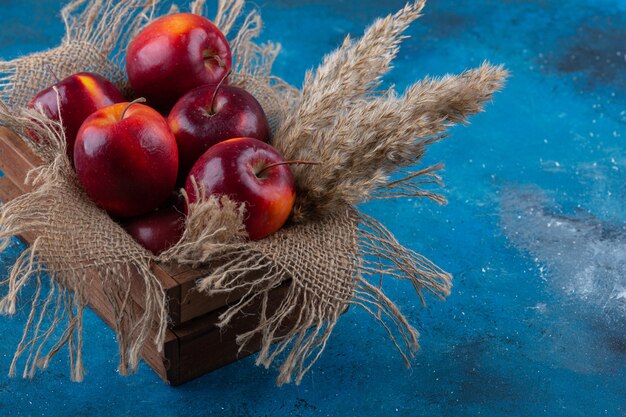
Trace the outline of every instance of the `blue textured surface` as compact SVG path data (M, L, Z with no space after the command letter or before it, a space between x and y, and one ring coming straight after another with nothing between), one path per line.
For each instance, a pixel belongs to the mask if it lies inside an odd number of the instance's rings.
M453 294L445 303L432 300L424 310L409 288L399 284L388 287L391 295L422 331L422 349L408 371L380 327L355 307L339 323L322 358L300 386L274 387L275 371L255 368L251 357L176 389L167 387L143 364L137 375L125 379L115 374L116 344L113 335L93 313L86 314L87 380L82 384L69 383L63 356L32 381L7 380L6 375L26 312L0 322L0 416L108 415L171 416L355 415L626 416L626 233L624 226L626 151L624 144L626 113L626 2L617 0L432 0L421 20L414 25L388 80L402 89L423 75L461 71L486 59L507 65L514 75L504 92L468 127L454 128L453 137L433 147L426 162L445 161L448 205L440 208L428 202L405 200L368 204L362 208L385 223L403 243L424 254L456 276ZM276 74L299 86L306 70L315 65L348 34L357 35L376 17L397 10L404 1L268 1L257 1L267 25L262 37L282 42L284 49L276 67ZM0 57L5 59L55 45L62 34L57 1L0 0ZM3 268L10 264L21 248L18 244L0 258Z

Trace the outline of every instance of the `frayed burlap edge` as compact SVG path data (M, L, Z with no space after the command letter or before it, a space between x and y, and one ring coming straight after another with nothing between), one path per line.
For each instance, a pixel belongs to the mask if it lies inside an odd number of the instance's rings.
M81 190L65 152L65 139L59 124L51 121L36 111L12 111L0 104L0 123L9 127L34 147L47 160L47 164L30 171L28 181L35 189L4 204L0 212L0 250L5 250L12 236L23 235L37 236L29 248L24 251L16 261L3 285L8 291L0 300L0 314L15 314L19 295L22 288L34 280L36 290L31 302L31 310L21 339L10 367L10 375L15 375L19 360L26 355L22 376L33 377L37 368L45 369L53 358L66 344L69 348L71 380L82 381L84 374L82 355L82 320L89 293L94 285L102 286L102 292L110 306L120 354L119 370L123 375L136 370L144 343L155 343L160 352L163 345L167 323L165 292L151 270L152 255L136 244L123 229L112 221L105 212L95 207ZM145 290L141 309L131 298L131 287L138 284L138 279ZM46 139L45 144L26 140L31 135Z
M218 324L222 329L249 307L260 302L261 308L258 324L254 329L239 335L237 340L241 351L260 336L261 350L256 361L257 365L270 366L279 358L281 363L277 383L281 385L293 381L298 384L320 356L340 316L351 305L361 307L381 323L408 366L414 351L418 349L418 332L383 291L383 281L389 278L409 280L423 301L423 292L430 292L441 298L449 294L452 277L421 256L403 247L379 222L348 205L318 220L290 225L268 238L257 242L244 242L233 239L229 245L209 245L203 252L201 246L188 242L163 255L166 260L172 257L180 262L193 264L203 259L218 265L205 277L199 280L197 289L211 295L237 293L244 293L240 300L220 315ZM271 291L286 282L290 282L286 295L276 308L268 310ZM187 256L191 246L193 256Z

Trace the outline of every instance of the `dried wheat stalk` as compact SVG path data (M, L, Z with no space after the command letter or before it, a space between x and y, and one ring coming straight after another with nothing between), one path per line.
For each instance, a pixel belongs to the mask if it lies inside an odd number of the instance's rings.
M321 161L322 165L315 167L293 167L298 179L299 197L294 215L296 219L306 217L315 212L322 213L332 210L345 203L356 204L373 197L396 196L400 186L405 187L399 195L423 195L441 203L441 197L417 187L413 193L406 191L423 179L422 175L430 175L433 180L432 169L418 171L419 175L411 174L400 181L395 181L387 186L390 174L400 167L407 167L416 163L424 156L427 146L440 139L447 128L457 123L466 123L469 116L482 110L483 103L489 100L495 91L501 88L507 72L500 66L495 66L485 63L476 69L467 71L457 76L446 76L440 79L429 78L412 85L401 97L392 91L380 97L361 99L343 111L339 111L330 129L321 129L308 139L317 142L315 147L304 146L288 157Z
M403 33L410 24L420 16L420 12L424 6L426 0L421 0L406 5L403 9L394 14L378 20L369 28L357 43L347 37L341 47L325 57L315 73L308 72L303 86L301 102L298 108L285 123L277 136L285 152L290 154L288 145L297 146L303 142L301 135L313 132L309 130L327 126L336 118L332 110L341 109L374 90L380 85L381 78L391 67L391 63L397 54Z
M383 198L408 195L429 197L438 202L444 202L442 197L422 189L420 184L439 181L432 168L410 173L402 180L389 183L389 177L396 169L414 164L423 157L427 146L440 139L445 129L456 123L466 123L469 116L480 111L483 105L502 85L508 73L501 67L485 63L478 68L455 76L449 75L442 78L428 78L413 85L401 96L392 90L378 95L375 90L380 87L381 77L390 69L392 61L397 54L404 30L420 15L425 2L421 0L408 4L400 11L375 22L357 42L347 38L339 49L327 56L316 72L307 74L296 109L283 121L272 142L287 158L320 161L320 166L293 166L298 186L298 196L293 216L294 220L299 221L334 210L346 203L355 204L374 197Z

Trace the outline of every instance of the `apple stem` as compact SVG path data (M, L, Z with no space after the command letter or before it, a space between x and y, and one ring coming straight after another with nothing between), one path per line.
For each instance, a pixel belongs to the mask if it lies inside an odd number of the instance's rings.
M321 163L322 162L303 160L288 160L286 161L278 162L267 165L260 170L257 174L257 176L259 175L268 169L274 167L284 165L300 164L305 165L320 165Z
M212 57L217 61L218 65L222 68L224 68L226 65L224 61L220 56L216 54Z
M218 63L219 67L224 68L226 65L225 61L217 54L210 54L209 50L205 50L204 52L203 50L203 57L204 61L213 59L214 60Z
M52 76L56 83L59 83L60 81L58 77L54 71L52 69L48 63L45 63L44 66L48 73Z
M217 85L213 93L211 101L211 106L209 115L212 116L216 114L214 106L215 106L215 102L217 94L220 88L226 79L231 75L233 69L229 69L228 71L222 78Z
M120 117L120 120L123 120L126 113L129 108L133 105L139 103L145 103L146 101L146 99L142 97L141 97L134 100L127 104L125 108L123 110Z

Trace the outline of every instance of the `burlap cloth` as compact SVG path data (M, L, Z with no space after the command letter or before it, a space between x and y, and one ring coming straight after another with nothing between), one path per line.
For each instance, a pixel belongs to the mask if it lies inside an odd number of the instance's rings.
M383 325L408 365L412 352L418 348L418 333L382 290L385 279L407 279L413 284L420 298L425 290L441 298L449 293L451 277L424 258L400 245L379 222L358 212L354 204L374 198L424 196L443 203L443 198L421 188L424 183L438 183L434 167L408 173L400 180L388 181L393 171L417 163L429 144L441 138L445 128L476 112L501 85L506 72L487 64L457 76L419 81L400 96L393 91L377 91L381 76L388 70L407 26L418 17L424 2L417 1L371 26L360 41L348 40L307 77L300 91L271 75L271 68L280 48L275 43L255 44L262 22L256 10L242 16L243 0L220 0L214 21L231 41L235 63L232 83L246 88L258 98L268 115L273 134L272 143L287 158L321 160L321 167L294 168L298 197L291 221L284 229L259 242L247 242L242 221L246 209L226 199L205 198L191 206L183 239L158 259L146 252L83 193L64 151L66 141L57 125L25 107L37 92L53 83L48 66L61 78L80 71L94 71L112 80L131 98L123 68L124 48L137 31L160 14L176 12L153 1L76 0L62 10L67 32L60 47L0 64L0 123L14 129L46 162L29 175L36 189L2 206L0 221L0 237L5 248L11 236L31 231L39 238L20 256L3 286L6 292L0 302L0 313L15 314L19 291L32 280L37 284L24 334L11 366L12 375L23 361L24 377L32 377L38 367L43 368L64 345L69 346L72 379L83 379L82 318L91 277L97 274L104 283L104 291L115 315L114 329L119 343L121 374L136 369L143 344L154 343L161 349L167 323L165 294L150 269L151 261L173 261L195 265L222 264L198 282L198 290L213 293L247 290L247 294L220 317L222 327L252 301L267 300L268 292L289 278L293 281L280 307L270 315L263 307L257 329L237 337L242 348L254 335L261 334L263 345L256 363L270 366L277 357L281 362L278 383L299 382L324 349L337 320L348 305L359 305ZM142 277L146 290L143 311L129 301L132 275ZM205 1L197 0L190 5L191 12L203 14ZM286 334L278 332L287 317L297 318ZM30 140L30 131L49 140L37 143ZM250 271L265 271L261 278L250 281ZM148 337L155 325L158 330L155 339Z

